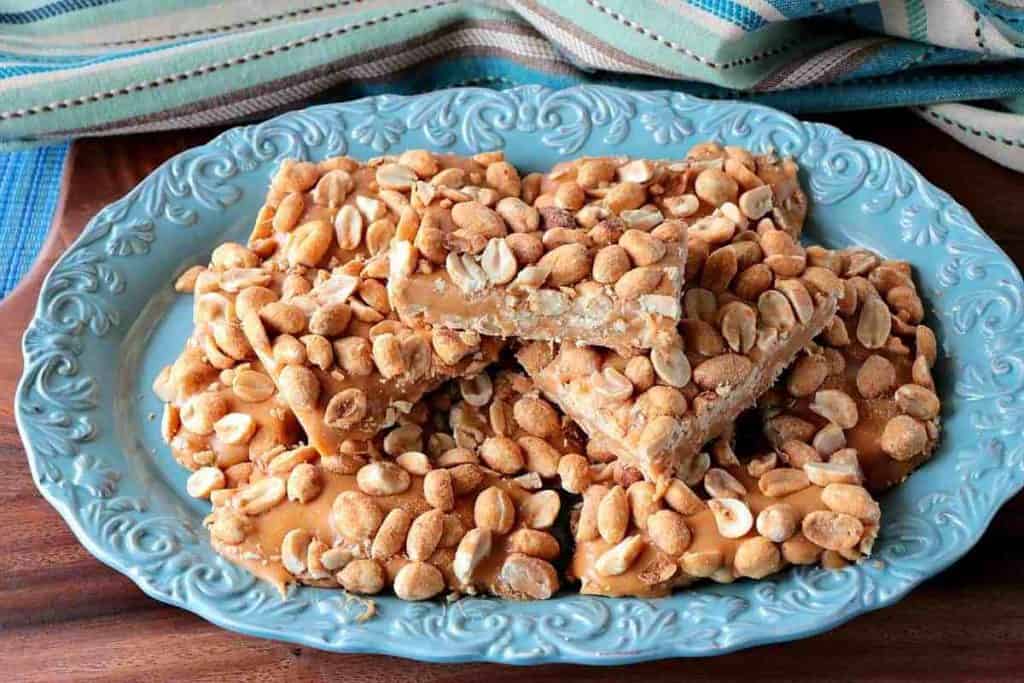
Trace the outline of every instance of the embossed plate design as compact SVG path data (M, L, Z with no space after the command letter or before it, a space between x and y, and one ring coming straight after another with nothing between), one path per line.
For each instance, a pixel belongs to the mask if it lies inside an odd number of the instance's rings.
M581 87L558 91L528 86L503 92L459 88L413 97L382 96L289 113L259 125L235 128L166 162L122 199L102 210L49 274L24 341L25 370L17 394L16 414L37 486L92 554L134 580L146 593L233 630L340 652L375 652L433 661L625 663L666 657L707 655L819 633L864 612L890 604L964 554L979 538L998 507L1024 484L1024 284L1017 269L962 208L888 150L851 139L830 126L800 122L775 110L738 103L710 102L676 93ZM914 264L944 351L936 370L944 409L945 436L933 460L883 500L884 525L872 560L838 572L799 567L765 581L707 585L659 600L607 599L566 594L547 602L513 603L481 598L446 605L378 598L379 617L358 624L363 607L340 592L303 587L283 602L273 589L213 553L201 523L207 505L184 494L185 472L174 463L158 434L159 403L148 388L160 367L175 357L190 329L190 298L174 294L170 283L190 264L207 262L211 249L224 239L245 239L275 166L285 157L320 158L341 153L363 158L421 146L466 154L501 148L519 168L538 169L577 155L680 156L690 145L707 138L797 157L812 198L809 237L832 247L858 243Z

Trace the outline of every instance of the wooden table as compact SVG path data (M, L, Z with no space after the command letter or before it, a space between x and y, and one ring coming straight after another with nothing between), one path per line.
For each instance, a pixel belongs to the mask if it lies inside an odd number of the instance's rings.
M79 545L55 511L36 493L14 422L12 397L21 369L20 339L36 300L43 275L99 208L124 194L163 160L182 149L207 141L216 131L202 130L76 142L66 171L65 196L51 235L34 270L14 293L0 304L0 469L0 667L6 680L29 681L79 680L180 681L268 680L275 678L361 681L518 680L527 675L533 682L584 679L591 681L635 680L790 679L802 674L819 680L878 679L1021 680L1024 657L1024 495L1013 500L999 513L979 545L951 569L924 584L899 605L861 617L827 635L711 659L658 662L621 669L545 666L527 670L486 665L430 665L376 656L341 656L234 634L210 625L194 615L149 599L127 578L99 563ZM904 156L931 180L961 201L1019 265L1024 264L1024 178L971 153L905 111L829 117L829 121L859 138L877 141Z

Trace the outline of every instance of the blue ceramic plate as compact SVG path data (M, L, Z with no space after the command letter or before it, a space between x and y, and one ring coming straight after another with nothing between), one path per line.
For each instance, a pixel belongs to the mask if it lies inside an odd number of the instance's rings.
M383 653L433 661L625 663L666 657L708 655L820 633L864 612L891 604L963 555L977 541L999 506L1024 485L1024 289L1018 270L960 206L889 151L763 107L707 101L669 92L635 92L594 86L561 90L527 87L502 92L462 88L413 97L383 96L289 113L262 124L230 130L208 144L173 157L122 199L102 210L49 274L24 341L25 370L17 395L17 418L38 487L89 550L159 600L184 607L225 628L334 651ZM159 369L177 355L190 329L190 298L175 295L170 283L191 264L206 263L213 247L226 239L245 240L274 168L285 157L317 159L341 153L363 158L421 147L467 154L501 148L519 168L540 169L574 156L619 154L677 158L693 143L708 139L795 156L812 200L808 238L830 246L863 245L914 264L944 351L936 371L944 405L944 439L932 462L883 499L884 525L872 560L837 572L801 567L765 581L703 586L661 600L606 599L566 594L547 602L519 603L467 598L450 605L406 603L381 597L378 618L358 624L362 608L340 592L302 587L288 600L212 552L201 522L207 504L187 497L184 473L160 441L157 416L162 407L149 388Z

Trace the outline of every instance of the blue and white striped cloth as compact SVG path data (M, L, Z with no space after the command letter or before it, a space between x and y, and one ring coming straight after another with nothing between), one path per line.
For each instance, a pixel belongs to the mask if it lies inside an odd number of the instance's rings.
M800 113L845 109L1002 99L1012 102L1024 89L1024 0L260 0L1 0L0 5L0 151L63 142L71 137L147 131L236 122L258 118L314 99L344 99L375 92L412 92L465 83L503 87L527 83L563 86L592 81L678 89L709 97L743 97ZM0 193L0 226L5 241L31 252L42 240L52 209L57 181L59 162L63 147L27 152L0 160L3 187L22 187L14 194ZM1012 118L995 138L1024 151L1024 139L1017 140L1018 119ZM947 109L926 118L937 125L970 112ZM4 251L0 256L2 271L16 273L25 266ZM950 132L982 125L955 120Z

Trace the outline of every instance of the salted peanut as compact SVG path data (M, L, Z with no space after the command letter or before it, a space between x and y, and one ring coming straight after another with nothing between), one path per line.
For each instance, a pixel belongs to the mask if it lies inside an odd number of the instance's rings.
M325 580L330 579L332 570L327 569L322 562L323 555L330 550L329 545L314 537L307 549L306 561L308 574L311 578L317 580Z
M817 462L809 462L803 465L803 469L812 484L824 487L834 483L853 484L859 484L862 477L859 467L854 463L830 462L825 463Z
M785 462L792 467L803 467L806 463L817 462L821 460L819 452L813 447L804 442L797 439L790 439L782 443L780 449L780 453Z
M615 486L602 499L597 510L597 528L602 538L607 542L613 544L617 543L623 539L629 525L630 517L629 503L626 491L620 486Z
M617 576L623 574L632 566L647 544L641 535L634 535L623 540L600 556L595 563L595 570L602 576Z
M678 557L689 547L691 540L691 532L682 515L672 510L660 510L649 516L647 520L647 533L654 545L664 552L674 557Z
M174 403L165 403L161 419L161 436L166 443L170 444L172 439L176 436L181 427L180 409Z
M299 334L305 329L307 322L306 316L302 309L293 304L279 301L273 301L259 308L259 319L272 330L282 334Z
M455 495L451 472L445 469L426 471L423 483L423 489L424 497L429 505L441 511L449 511L454 509Z
M844 429L852 429L859 422L859 416L856 404L852 398L843 391L829 389L816 392L813 400L809 407L811 411L823 417L830 422Z
M524 467L530 472L538 474L540 477L549 478L556 476L561 456L560 452L544 440L533 436L521 436L514 443L517 447L520 457L518 468L506 474L513 474ZM499 458L505 467L516 466L515 451L506 442L502 441L487 448L491 457ZM488 456L484 454L484 448L480 447L480 456L486 461ZM503 471L492 464L492 469ZM496 437L502 439L507 437Z
M918 325L915 329L915 345L918 353L924 356L929 367L933 367L936 362L938 355L938 345L936 337L933 331L928 327L924 325Z
M850 515L864 521L877 522L881 515L880 507L863 486L841 483L829 483L821 493L821 500L832 511Z
M762 185L748 190L739 196L738 203L739 208L748 219L757 220L763 217L771 211L773 203L773 194L771 186L767 185Z
M704 503L685 482L679 479L672 479L664 493L664 499L667 505L680 514L687 516L697 513L705 507Z
M748 357L733 353L726 353L704 361L693 370L693 381L702 388L711 390L738 385L751 372L752 364Z
M590 475L589 464L584 456L577 454L566 454L561 457L558 464L558 474L561 480L562 488L571 493L582 494L588 487L590 483Z
M246 444L252 439L257 427L255 420L250 415L243 413L228 413L214 423L214 432L219 440L228 444Z
M520 503L518 517L526 527L533 529L548 529L553 525L560 510L561 504L558 494L552 490L545 490L534 493Z
M613 244L604 247L596 253L592 268L592 276L595 281L605 284L614 284L632 268L629 252L624 247L617 244Z
M438 546L444 530L444 513L440 510L434 509L418 515L408 529L406 540L406 553L412 561L425 561L431 556Z
M287 365L304 365L307 361L307 356L305 347L300 341L290 334L283 334L274 339L272 352L275 363L282 366Z
M213 433L215 425L223 416L227 414L228 405L224 397L219 394L210 392L197 394L188 400L180 412L180 422L188 431L202 435Z
M941 406L938 398L934 392L927 388L913 384L904 384L895 391L895 401L902 411L919 420L931 420L938 416Z
M525 463L522 450L516 442L506 437L497 436L486 439L481 445L479 451L480 456L489 467L503 474L513 474L523 469Z
M486 373L482 373L470 378L464 378L459 380L459 388L463 399L470 405L476 407L481 407L487 405L491 400L493 396L493 385L490 376Z
M469 530L462 538L455 553L452 566L453 573L462 584L472 584L474 575L478 567L492 553L492 535L489 529L474 528Z
M411 486L411 479L409 473L394 463L379 461L368 464L361 468L357 474L357 483L361 491L371 496L383 496L396 495L405 491Z
M287 484L287 497L291 500L301 503L309 503L317 497L322 490L322 481L319 469L314 465L307 463L302 463L293 468L288 477Z
M432 470L432 466L429 458L425 453L417 451L408 451L395 457L395 463L403 469L412 475L425 476L429 474Z
M846 443L845 433L842 428L833 423L829 423L818 431L813 438L812 445L815 450L823 456L828 456L845 447Z
M537 231L541 219L538 210L519 198L509 196L500 200L495 207L497 213L514 233L527 233Z
M935 385L925 356L919 355L915 360L912 367L912 379L914 383L920 386L934 390Z
M802 532L797 531L793 536L782 543L781 548L783 558L787 563L795 565L808 565L816 563L822 555L823 549L810 541L804 536Z
M701 172L697 177L695 183L695 192L700 199L714 206L720 206L727 202L736 202L738 193L738 186L735 180L718 168L711 167Z
M818 390L828 375L828 364L824 356L817 354L810 354L799 357L790 371L786 386L790 394L796 397L805 397L810 396Z
M286 494L285 483L276 477L268 477L252 483L237 494L234 499L235 505L239 511L251 515L261 514L274 507L284 499Z
M744 497L747 492L743 484L727 471L720 468L712 468L705 473L703 481L706 492L711 496L715 498L733 498L740 499Z
M327 426L339 429L345 429L353 427L365 418L367 413L367 399L365 393L355 387L341 391L330 399L324 413L324 421Z
M517 258L505 239L492 238L488 243L482 254L480 264L490 283L494 285L505 285L514 279L518 271Z
M460 496L468 494L478 489L484 480L484 476L479 466L470 462L466 462L450 467L450 471L452 478L453 486L456 496Z
M861 307L861 311L856 330L857 339L865 348L872 349L881 348L889 337L892 326L892 316L886 304L878 295L868 297Z
M665 243L643 230L631 229L624 232L618 243L629 255L634 265L639 266L645 266L652 265L660 261L665 255L667 250Z
M223 472L218 467L201 467L192 473L189 477L186 485L186 489L189 495L196 498L209 498L212 492L224 488L226 484L226 480Z
M679 345L673 344L666 346L660 346L653 349L650 354L650 362L657 377L671 387L682 387L689 383L692 376L691 364Z
M520 553L532 557L548 560L556 559L561 551L557 540L549 532L526 528L513 531L507 538L505 545L507 551L513 553Z
M780 550L771 541L766 538L758 536L742 541L737 548L734 560L734 565L736 573L741 576L756 579L761 579L779 570L782 566L782 560Z
M290 365L281 370L278 383L282 395L289 404L297 408L308 409L315 407L320 394L320 385L318 380L311 370L303 366Z
M560 429L559 419L555 410L548 402L541 398L523 396L517 400L513 406L513 416L520 429L536 437L547 438L556 435Z
M356 543L372 541L384 518L384 514L378 505L368 496L357 491L345 491L337 496L332 505L332 519L334 530L347 540Z
M218 514L210 527L210 532L213 537L222 543L229 545L240 545L245 539L249 529L249 524L244 517L230 510L225 509Z
M757 335L757 313L753 308L740 302L733 302L723 307L720 326L722 336L732 351L745 354L753 348Z
M836 512L819 510L807 514L802 521L802 532L807 539L826 550L843 551L855 547L863 535L864 529L862 522L854 516Z
M876 354L872 354L863 363L857 372L856 383L859 393L865 398L876 398L888 392L896 382L896 371L891 361L883 356Z
M806 473L800 469L782 468L769 471L762 475L758 482L758 487L764 495L771 497L779 497L786 496L806 488L811 484Z
M289 531L282 540L280 551L282 565L292 574L298 576L306 573L308 568L307 559L309 547L313 539L312 535L304 529L297 528Z
M797 531L800 521L799 511L793 505L786 503L776 503L765 508L758 513L756 520L756 528L758 533L767 539L776 543L781 543L791 538Z
M645 481L638 481L628 485L627 494L630 511L630 516L634 524L641 530L646 530L647 520L650 515L658 511L661 507L656 488L653 483Z
M505 491L495 486L490 486L479 495L474 505L474 519L477 527L487 529L498 535L503 535L509 532L515 522L516 516L515 507L513 501Z
M515 594L525 596L532 599L549 599L557 590L559 585L557 572L549 563L544 560L516 553L512 553L505 561L502 567L500 576L502 581L508 585Z
M234 373L231 384L233 393L242 401L253 403L262 402L270 399L274 394L276 389L272 379L266 374L252 370L244 369Z
M718 550L710 550L706 551L693 551L684 553L680 563L683 569L688 575L700 578L706 578L710 577L718 571L722 566L724 559L722 552Z
M337 575L337 580L345 590L353 593L371 595L378 593L385 587L386 577L383 569L379 563L371 559L356 559L345 565Z
M879 441L881 448L894 459L901 461L908 460L925 452L928 446L928 435L923 423L908 415L899 415L890 419L886 424Z
M174 287L177 292L182 293L194 293L196 283L201 273L205 271L204 267L200 265L194 265L182 273L175 281Z
M421 561L414 561L403 566L395 576L393 586L396 596L403 600L412 601L419 601L429 599L441 593L445 587L444 577L438 569L432 565Z
M355 559L351 551L342 547L326 548L320 555L320 564L327 572L337 572L341 570Z
M753 526L754 518L749 508L743 501L733 498L714 498L708 501L708 506L713 514L718 532L726 538L739 538L747 534Z

